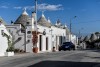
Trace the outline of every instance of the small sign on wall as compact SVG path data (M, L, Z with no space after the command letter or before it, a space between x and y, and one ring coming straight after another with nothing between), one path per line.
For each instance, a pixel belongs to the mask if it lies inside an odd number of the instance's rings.
M2 24L1 20L0 22L0 26Z
M29 38L33 37L31 35L27 35L28 39Z

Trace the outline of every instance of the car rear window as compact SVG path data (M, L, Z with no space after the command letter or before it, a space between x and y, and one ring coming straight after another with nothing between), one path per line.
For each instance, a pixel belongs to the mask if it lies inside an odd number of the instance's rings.
M71 42L65 42L62 44L71 44Z

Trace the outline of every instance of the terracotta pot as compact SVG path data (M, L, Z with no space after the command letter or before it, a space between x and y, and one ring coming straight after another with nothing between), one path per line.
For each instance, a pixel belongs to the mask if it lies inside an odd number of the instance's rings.
M38 53L38 47L34 47L33 50L34 53Z

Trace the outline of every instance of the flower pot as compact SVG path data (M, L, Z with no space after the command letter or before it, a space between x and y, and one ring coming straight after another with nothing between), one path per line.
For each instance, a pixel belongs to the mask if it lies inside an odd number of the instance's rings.
M34 53L38 53L38 47L34 47L33 50Z
M5 56L14 56L14 52L5 52Z

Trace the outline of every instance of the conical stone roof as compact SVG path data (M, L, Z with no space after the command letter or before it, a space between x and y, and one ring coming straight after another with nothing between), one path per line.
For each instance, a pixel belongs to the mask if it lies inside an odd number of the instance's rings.
M91 34L90 40L93 41L97 39L97 36L95 34Z
M2 18L1 16L0 18L0 22L2 22L5 26L6 23Z
M39 18L38 23L38 24L42 26L51 27L51 25L47 20L44 15L43 13L42 16Z
M18 18L15 22L14 24L21 24L26 25L26 23L30 21L29 18L30 18L27 12L26 11L25 9L24 11Z
M90 40L89 36L86 36L84 39L84 41L89 41Z
M83 41L84 39L83 35L82 37L81 35L80 40Z

